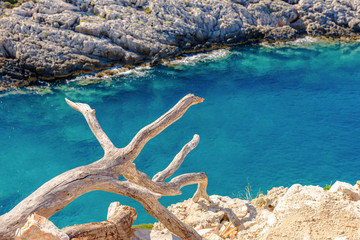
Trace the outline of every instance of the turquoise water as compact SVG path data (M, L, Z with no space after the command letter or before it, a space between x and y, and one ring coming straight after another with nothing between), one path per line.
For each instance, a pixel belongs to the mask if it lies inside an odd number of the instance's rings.
M6 212L49 179L67 170L90 163L102 157L102 150L81 115L66 105L64 98L87 103L96 110L99 121L116 146L121 147L126 145L139 129L153 121L189 92L205 98L204 102L194 106L178 121L148 143L135 162L139 169L152 176L166 166L181 148L196 132L202 138L197 148L189 154L176 174L205 171L209 178L209 194L241 196L249 183L254 194L260 191L265 192L275 186L289 186L296 183L324 186L337 180L353 183L359 179L360 157L360 43L304 43L299 45L259 46L246 46L219 50L204 54L200 54L149 69L137 69L117 77L95 81L90 78L78 78L72 81L11 91L2 94L0 100L0 215ZM130 199L110 193L92 192L81 197L50 219L60 227L105 219L108 205L114 200L135 207L139 214L136 223L153 222L153 218L145 213L141 205ZM166 205L190 198L195 190L194 186L183 188L183 195L174 197L163 197L162 202Z

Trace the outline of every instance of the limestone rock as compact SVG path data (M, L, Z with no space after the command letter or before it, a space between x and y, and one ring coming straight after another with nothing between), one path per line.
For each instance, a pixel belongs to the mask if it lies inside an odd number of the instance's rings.
M332 185L329 191L330 192L336 193L340 194L349 199L355 201L360 200L360 194L359 190L355 189L357 188L348 183L337 181Z
M261 207L270 211L273 211L274 209L277 205L280 198L284 196L288 189L289 188L279 187L278 188L274 188L269 191L268 191L266 195L260 194L258 198L253 199L251 203L258 207Z
M68 240L70 239L67 234L66 234L58 229L53 223L46 218L36 214L31 214L33 215L29 216L27 221L23 227L18 229L17 230L15 234L15 239L18 240L40 240L38 239L47 240Z
M220 223L224 221L228 221L235 220L239 218L245 217L250 210L248 201L235 198L226 197L215 195L210 196L211 202L209 206L205 201L201 201L198 203L193 202L192 199L185 200L184 202L171 205L168 209L174 214L182 221L188 225L196 229L206 228L210 228L213 224ZM165 229L163 225L159 223L154 223L154 230L160 230ZM239 225L241 222L238 222Z
M295 184L290 187L283 197L280 198L277 205L274 210L277 213L286 213L290 208L294 210L301 209L305 207L314 208L318 207L321 203L329 199L329 195L326 193L324 189L318 186L302 186L299 184Z
M351 240L346 236L342 236L344 237L336 237L332 240Z
M277 1L241 0L176 1L156 0L152 1L144 0L131 1L95 0L41 0L30 1L12 9L5 9L5 3L0 2L0 59L3 63L8 61L22 68L19 75L17 69L0 67L0 76L5 76L5 82L0 79L0 86L27 84L31 83L28 76L48 80L106 68L111 64L135 64L146 61L156 63L162 58L173 57L186 50L200 50L213 44L243 43L252 40L263 40L272 41L293 39L304 35L338 37L359 37L360 28L359 1L341 0L332 1L314 0L281 0Z
M286 192L281 188L276 188L270 191L268 196L262 196L256 200L272 199L272 195L277 196L277 203L271 212L268 208L264 208L264 200L262 207L255 205L256 209L256 216L253 220L246 223L243 230L238 232L237 239L257 239L259 240L272 239L333 239L346 236L350 239L360 239L360 233L357 226L360 224L360 201L352 201L342 198L336 198L334 193L323 190L323 188L316 186L304 186L296 184L289 188Z

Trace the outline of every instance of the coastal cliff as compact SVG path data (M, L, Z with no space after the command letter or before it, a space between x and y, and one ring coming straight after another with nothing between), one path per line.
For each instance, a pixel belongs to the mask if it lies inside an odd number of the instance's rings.
M360 31L360 2L351 0L288 0L284 1L236 0L206 0L157 1L139 0L41 0L26 2L16 8L4 9L8 4L0 2L0 83L2 87L27 85L39 78L43 80L51 80L107 68L114 65L137 64L144 62L155 64L164 58L178 56L185 52L196 51L218 46L264 40L271 41L293 39L304 35L317 36L358 38Z

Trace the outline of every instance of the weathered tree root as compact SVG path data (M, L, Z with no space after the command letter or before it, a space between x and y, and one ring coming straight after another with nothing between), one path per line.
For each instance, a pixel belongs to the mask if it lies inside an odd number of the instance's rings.
M95 110L91 109L89 105L81 103L75 103L66 99L69 106L83 114L90 128L104 150L104 156L99 160L88 165L76 168L59 175L47 182L22 201L10 211L0 217L0 240L6 240L13 239L16 229L23 226L28 216L34 213L49 218L80 196L88 192L98 190L111 192L130 197L141 203L147 212L161 222L172 232L183 239L203 239L200 235L192 228L182 222L162 205L158 200L162 196L169 196L182 194L180 190L184 185L199 184L193 199L196 203L201 197L209 200L206 190L208 180L205 173L193 173L180 175L169 182L162 182L167 178L171 176L179 167L186 156L199 142L198 134L178 153L168 167L154 176L152 180L144 173L137 170L134 161L148 141L157 135L174 122L183 116L189 107L204 100L189 93L166 113L154 122L140 130L125 148L116 148L102 129L95 115ZM128 180L124 181L119 180L121 174Z

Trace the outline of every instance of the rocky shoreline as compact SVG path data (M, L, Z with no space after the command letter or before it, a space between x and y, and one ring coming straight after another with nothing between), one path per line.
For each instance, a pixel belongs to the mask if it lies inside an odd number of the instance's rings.
M178 56L185 52L197 51L232 44L240 44L252 41L267 41L290 40L305 36L322 36L332 38L360 38L360 2L349 0L282 0L271 1L249 0L190 0L172 1L158 0L154 1L140 0L40 0L25 2L19 6L9 9L4 7L9 5L0 1L0 87L29 85L39 79L49 81L108 68L117 65L147 63L151 65L159 63L161 59Z
M360 239L360 232L358 227L360 223L360 180L354 185L338 181L329 188L324 188L317 186L303 186L299 184L295 184L288 188L280 187L271 189L266 195L260 194L257 198L246 200L215 195L210 196L210 203L203 198L197 203L190 199L172 205L167 208L182 221L196 230L205 239L212 240L247 239L251 240L288 239L355 240ZM16 231L16 239L51 239L55 240L86 239L116 239L114 238L141 240L180 240L180 238L172 234L160 223L155 223L152 230L134 228L130 227L138 215L134 209L116 202L110 205L107 220L102 222L71 226L60 230L51 222L45 218L37 215L31 215L24 226Z

